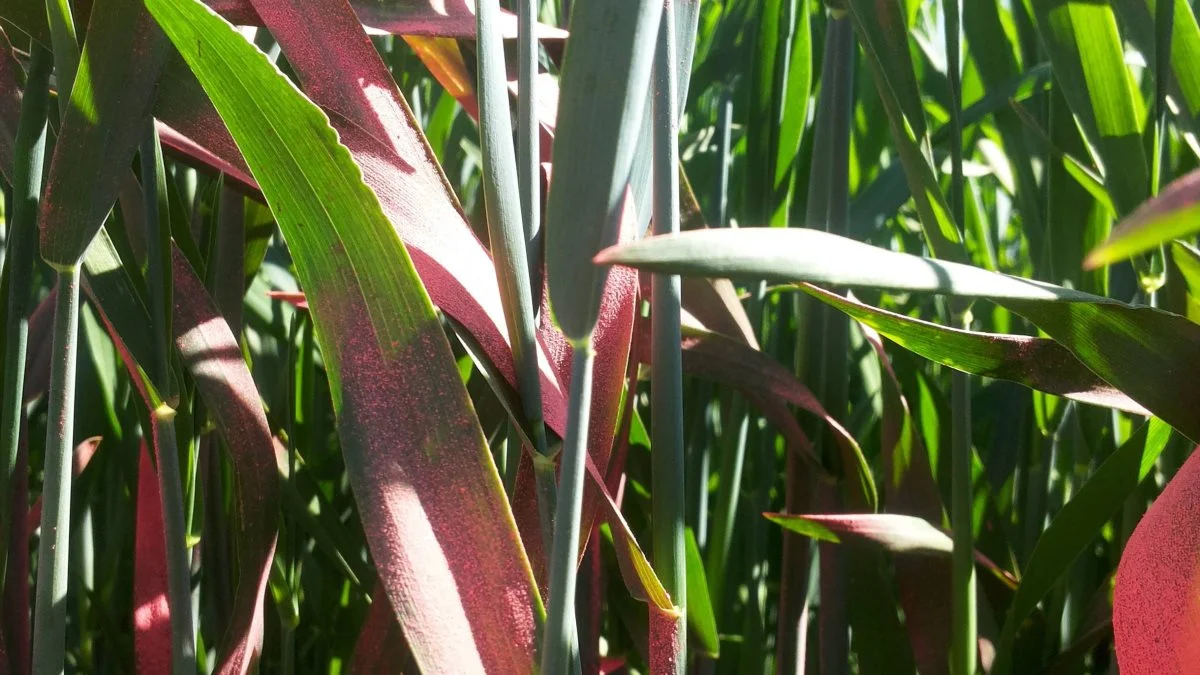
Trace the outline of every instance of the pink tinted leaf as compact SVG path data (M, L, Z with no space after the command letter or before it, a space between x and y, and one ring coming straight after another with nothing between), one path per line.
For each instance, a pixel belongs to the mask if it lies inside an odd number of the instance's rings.
M878 331L901 346L921 356L964 372L1016 382L1030 388L1090 404L1110 407L1140 415L1149 415L1145 408L1096 375L1067 349L1054 340L1020 335L985 333L951 328L880 309L808 284L801 284L804 291Z
M221 673L245 673L253 665L261 645L263 626L263 602L276 542L279 485L270 431L256 386L243 358L237 340L183 254L173 246L174 302L172 320L176 347L228 448L237 478L236 492L239 515L234 524L238 540L237 561L240 574L233 602L233 612L223 638Z
M359 20L374 31L400 35L416 35L474 39L476 24L474 3L469 0L452 0L448 2L432 0L406 0L383 2L368 0L354 0L351 4ZM232 23L242 25L262 25L263 21L252 0L205 0L207 4ZM500 19L500 29L504 38L515 38L517 33L516 16L503 9ZM539 23L536 32L538 40L564 40L567 35L565 30Z
M839 447L846 470L851 474L851 495L858 506L873 510L878 502L876 489L864 456L856 441L845 428L827 412L815 397L792 373L770 357L735 339L685 325L683 331L683 363L685 372L727 384L753 396L759 404L777 408L780 403L790 404L817 416L829 426ZM772 417L772 421L791 427L778 413ZM821 466L814 458L813 466Z
M1200 514L1196 507L1200 500L1200 452L1194 451L1144 515L1126 544L1117 572L1113 603L1113 627L1117 660L1123 673L1190 673L1200 661L1200 603L1196 600L1200 585Z
M310 304L316 334L329 379L342 453L378 573L419 665L425 672L527 672L532 668L535 622L541 606L496 471L443 331L417 274L377 197L324 115L229 25L189 0L148 0L149 7L198 77L239 144L282 229ZM338 41L320 55L325 64L347 43L379 60L347 6L326 2L316 8ZM283 26L270 25L297 70L304 70L306 44L292 56ZM384 68L383 77L355 81L359 97L391 82ZM418 202L430 195L418 192L407 195Z
M367 675L385 672L407 672L406 664L411 669L411 657L403 634L382 585L377 583L372 595L372 602L357 639L349 666L349 672L353 675Z
M167 594L167 574L163 519L157 478L146 443L142 441L139 450L139 471L136 516L133 600L133 631L135 667L138 675L150 675L169 672L172 654L170 611Z
M516 380L499 293L490 256L468 226L417 125L384 64L345 3L316 3L311 0L266 3L257 9L278 40L311 99L326 109L335 128L363 171L365 182L373 188L388 218L399 233L434 304L460 323L475 338L488 358L511 384ZM168 68L155 113L179 134L164 137L164 142L194 160L223 170L231 168L245 176L244 163L226 129L191 77ZM553 369L542 363L543 413L549 426L561 435L565 421L565 397ZM310 11L321 11L324 20L319 32L306 19Z

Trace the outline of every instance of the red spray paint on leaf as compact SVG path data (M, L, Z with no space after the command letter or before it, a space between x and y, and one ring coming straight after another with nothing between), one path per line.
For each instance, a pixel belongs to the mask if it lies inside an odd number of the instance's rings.
M377 2L370 0L353 0L352 7L363 24L376 31L399 35L414 35L474 39L476 28L474 3L467 0L452 0L448 2ZM263 20L251 0L205 0L208 5L233 24L263 26ZM517 20L515 14L502 9L499 21L501 34L506 39L516 38L517 34ZM538 23L535 30L538 40L564 40L567 35L566 31L549 25Z
M515 373L492 259L465 220L416 123L381 59L346 4L295 0L291 2L261 2L256 8L279 42L311 99L325 109L343 144L347 146L404 243L433 303L467 329L502 376L515 385ZM168 68L156 107L164 143L185 160L229 173L254 191L258 190L229 134L193 78ZM543 416L550 427L561 434L566 421L565 391L547 362L542 363ZM307 19L318 10L324 18L319 32Z
M139 450L139 470L136 517L133 599L133 622L134 658L138 675L150 675L169 672L172 655L172 644L163 518L157 478L146 443L142 440Z
M1113 601L1113 627L1117 660L1122 672L1131 675L1158 675L1192 673L1200 662L1200 510L1200 452L1195 450L1144 515L1127 543L1118 568Z

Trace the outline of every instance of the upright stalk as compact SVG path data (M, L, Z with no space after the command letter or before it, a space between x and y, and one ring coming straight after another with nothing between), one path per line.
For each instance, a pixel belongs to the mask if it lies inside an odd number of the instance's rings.
M47 433L42 498L41 531L38 552L38 567L35 602L32 665L32 675L62 675L65 664L66 597L68 586L68 561L72 472L74 402L78 341L80 266L76 265L58 267L52 347L51 377L48 398Z
M678 275L653 274L652 279L651 337L652 341L651 390L653 415L651 427L653 566L680 613L677 624L674 665L676 675L683 675L687 664L685 608L686 604L685 535L685 462L684 458L681 332L681 281ZM656 236L679 233L678 141L677 90L675 30L671 0L665 0L654 64L653 130L654 230Z
M576 346L573 356L566 436L564 446L550 567L549 606L542 648L541 673L568 673L577 640L575 629L575 595L584 477L591 403L592 375L594 356L590 344Z
M499 11L498 0L480 0L477 11L480 129L484 174L483 184L489 233L513 356L521 402L537 455L534 462L544 550L551 550L554 531L553 509L556 499L555 465L548 451L543 419L538 350L536 338L527 233L528 228L522 225L522 192L514 178L518 174L512 141L503 49L497 26Z
M172 673L189 675L196 672L196 658L190 585L190 572L188 550L186 544L185 522L177 443L174 424L175 410L168 405L162 403L152 412L154 444L156 453L168 572L168 595L172 633Z
M178 451L174 420L176 412L168 403L157 402L153 411L153 432L163 517L172 639L173 672L190 674L196 670L195 637L190 588L190 570ZM159 139L154 122L147 122L140 150L143 192L146 206L148 288L150 295L154 358L151 368L151 379L160 392L169 392L171 388L170 362L171 338L170 320L172 297L171 266L171 234L168 211L165 172Z
M953 536L952 586L952 618L951 675L973 675L976 671L976 587L972 522L973 501L970 397L970 378L965 372L953 371L951 383L952 426L952 496L951 513ZM963 129L961 116L960 27L961 0L947 0L943 2L949 90L951 135L950 144L952 174L949 199L954 222L961 225L964 221ZM954 308L953 323L969 329L970 313L968 308Z
M541 198L540 191L540 129L536 112L537 105L538 44L535 32L538 0L518 0L518 39L519 45L518 92L518 123L517 174L519 185L522 221L524 226L531 289L541 289L540 245Z
M25 366L29 325L28 319L36 238L37 215L40 198L46 141L48 87L52 64L52 54L34 41L31 48L31 60L22 102L21 115L15 139L13 185L13 211L10 221L9 250L6 256L9 294L5 330L4 380L3 401L0 405L0 441L3 445L0 473L0 504L9 504L11 487L15 476L21 427ZM2 508L0 515L0 596L7 576L8 546L12 515L9 509Z
M821 90L816 113L813 157L810 171L805 217L807 226L846 236L848 232L850 146L853 114L855 39L849 18L829 18L821 76ZM849 320L844 314L812 302L802 304L811 322L801 348L801 372L834 418L844 422L848 408L848 358ZM846 551L839 545L820 544L817 551L820 589L819 636L818 650L821 673L831 675L848 673L849 646L848 627ZM798 661L801 625L808 608L790 606L780 644L786 647L780 658L781 672L799 672L805 665ZM838 468L841 460L827 425L817 430L818 450L825 464ZM843 495L834 489L818 491L816 507L822 512L837 512L844 508ZM800 581L792 575L805 571L794 567L784 571L790 585Z

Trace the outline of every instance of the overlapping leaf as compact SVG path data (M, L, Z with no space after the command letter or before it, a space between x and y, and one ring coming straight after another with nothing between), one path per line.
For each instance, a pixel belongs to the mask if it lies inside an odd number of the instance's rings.
M528 672L533 667L533 626L540 604L496 471L427 295L394 229L325 117L229 25L192 0L152 0L147 4L192 68L225 121L278 219L306 291L329 379L347 469L381 579L421 669L444 672ZM366 79L359 96L378 80Z
M928 359L971 374L1017 382L1033 389L1088 403L1114 408L1141 415L1148 414L1146 410L1090 371L1064 347L1050 339L1016 335L983 333L951 328L869 306L805 283L804 291L880 332L901 346Z
M1102 379L1191 438L1200 438L1200 425L1193 411L1200 408L1200 393L1188 386L1163 386L1163 382L1188 383L1200 376L1200 365L1193 357L1200 349L1200 327L1184 318L1154 308L1133 306L1066 288L982 270L978 268L885 250L834 235L810 230L745 229L734 231L691 232L671 237L658 237L602 252L596 259L605 264L619 263L652 270L723 277L742 276L822 283L840 286L931 292L963 297L986 298L1024 315Z

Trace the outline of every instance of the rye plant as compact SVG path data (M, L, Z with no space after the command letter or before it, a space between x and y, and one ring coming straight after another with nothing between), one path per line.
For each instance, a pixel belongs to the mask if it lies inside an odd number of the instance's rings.
M0 421L0 673L288 673L1171 673L1195 668L1198 566L1200 355L1200 28L1192 2L1069 0L480 0L470 3L356 0L6 0L0 3L0 311L4 324Z

